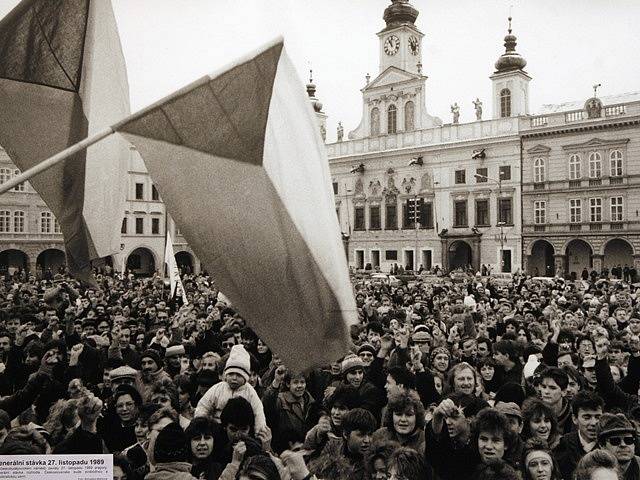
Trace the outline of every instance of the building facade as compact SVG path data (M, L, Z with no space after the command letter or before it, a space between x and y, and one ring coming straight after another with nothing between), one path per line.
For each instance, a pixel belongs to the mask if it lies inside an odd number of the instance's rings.
M442 267L446 270L470 266L479 271L484 263L495 271L513 272L521 267L520 141L518 116L528 114L528 83L530 78L524 70L526 63L515 51L516 39L510 32L505 38L505 54L497 60L495 73L490 77L494 93L491 106L492 118L483 119L482 102L476 100L476 122L459 124L459 105L452 105L452 120L448 124L426 112L427 78L422 69L422 34L414 24L419 12L408 2L394 0L384 12L385 27L377 34L380 57L380 73L372 80L367 76L363 92L363 113L360 125L343 140L339 130L337 143L327 145L338 217L347 242L349 265L355 268L378 268L386 272L396 264L409 269Z
M584 269L599 271L603 268L640 266L640 106L640 93L600 98L592 97L583 103L547 106L541 115L521 119L523 159L522 178L524 263L528 272L535 275L559 274L580 277Z
M111 265L117 272L125 268L137 275L150 275L157 271L163 273L166 228L172 238L177 262L183 271L200 272L200 263L166 212L165 207L147 171L142 159L133 146L130 150L127 178L127 195L121 228L120 250L109 257L95 261L94 266ZM25 183L0 196L0 272L26 271L40 276L48 272L55 274L65 262L64 244L59 225L53 214L29 183ZM4 183L19 172L4 150L0 149L0 183Z

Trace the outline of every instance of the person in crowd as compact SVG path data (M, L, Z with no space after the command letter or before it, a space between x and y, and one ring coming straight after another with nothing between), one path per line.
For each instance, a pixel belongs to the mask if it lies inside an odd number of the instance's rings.
M606 450L597 449L588 453L581 458L576 469L574 479L577 480L620 480L619 467L615 456Z
M553 449L558 443L560 436L557 419L554 412L551 407L537 398L528 398L524 403L522 408L523 426L521 435L524 442L534 438L544 442L549 449Z
M424 407L417 392L410 390L406 391L398 391L391 396L388 403L382 423L382 427L373 433L372 441L377 443L388 442L395 442L402 446L413 449L423 457L425 450L425 412Z
M622 480L636 480L640 479L640 458L636 454L637 433L633 425L623 414L606 413L601 416L598 427L598 447L614 455L618 463Z
M221 437L218 426L208 419L203 417L198 417L191 422L185 431L185 434L190 443L191 461L192 467L191 472L194 477L206 480L216 480L220 475L223 469L222 465L214 460L214 442L220 441Z

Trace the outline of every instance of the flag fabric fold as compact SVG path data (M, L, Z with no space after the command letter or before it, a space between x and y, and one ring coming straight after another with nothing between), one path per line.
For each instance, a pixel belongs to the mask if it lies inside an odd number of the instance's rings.
M335 210L324 143L303 86L279 39L215 75L207 76L117 125L116 129L138 149L169 211L189 244L219 285L256 332L292 368L303 370L328 363L344 355L349 348L349 326L358 319Z
M166 237L166 242L164 263L167 265L170 283L170 298L173 298L176 293L181 296L184 305L189 304L180 276L179 271L175 257L172 238L168 231Z
M129 96L126 68L110 0L23 0L0 23L0 143L14 163L23 171L129 115ZM124 210L128 148L123 139L112 136L32 178L30 182L59 221L65 244L66 258L70 273L82 281L91 282L90 261L116 252L120 248L119 227Z

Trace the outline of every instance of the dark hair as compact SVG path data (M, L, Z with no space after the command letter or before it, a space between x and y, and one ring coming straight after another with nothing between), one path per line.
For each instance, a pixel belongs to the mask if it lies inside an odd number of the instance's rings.
M340 384L326 401L326 407L329 411L336 405L345 407L350 410L361 405L361 400L356 388L351 385Z
M557 367L550 367L543 370L540 374L540 383L545 378L550 378L559 386L561 390L566 390L569 380L567 373L561 369Z
M557 417L552 408L539 399L534 397L526 399L522 406L523 426L521 435L524 441L533 437L530 426L530 422L535 419L541 418L545 418L549 420L551 424L549 439L549 443L553 445L559 434L559 430Z
M478 359L476 365L477 370L479 371L482 367L487 366L493 367L495 369L497 365L497 364L494 358L490 356L487 357Z
M591 345L594 351L595 351L595 345L593 341L590 337L586 336L578 336L575 341L575 344L576 350L579 349L580 344L584 342L584 341L588 341Z
M244 427L250 427L252 432L255 422L255 415L251 404L245 399L241 397L235 397L230 399L222 410L220 420L224 429L230 424L243 428Z
M393 378L398 385L402 385L408 389L415 389L415 375L405 368L400 366L393 366L388 369L387 374Z
M264 475L267 480L282 480L278 470L278 469L271 458L265 454L258 454L253 456L252 456L243 462L243 465L239 471L238 478L243 475L248 475L252 472L258 472Z
M494 348L494 352L498 352L502 354L507 355L510 360L517 363L519 360L519 354L517 344L512 340L505 340L503 339L495 343Z
M517 434L511 429L509 420L506 415L492 408L485 408L478 413L473 425L473 447L477 450L479 435L483 432L487 432L493 434L499 434L504 440L506 452L511 453L517 441Z
M151 390L148 398L150 398L157 394L164 394L168 396L170 400L172 406L175 410L179 410L179 400L177 387L175 385L170 379L163 379L154 382L151 387Z
M114 406L119 398L124 395L130 395L136 406L139 407L143 404L143 400L140 394L133 386L122 384L117 387L113 395L112 403Z
M9 430L11 427L11 418L9 414L4 410L0 409L0 429L5 429Z
M126 479L128 480L132 479L132 470L130 464L128 460L125 456L121 454L113 455L113 467L120 467L124 474Z
M593 392L584 390L579 392L575 395L573 400L571 404L572 414L577 417L580 409L586 409L595 410L599 409L604 410L604 403L601 397Z
M415 449L404 447L399 447L391 455L388 462L388 468L394 467L399 478L402 478L408 480L420 480L428 478L427 469L422 456Z
M393 420L393 413L402 413L411 408L413 409L416 418L415 431L423 429L425 424L425 410L419 395L414 391L411 390L407 391L401 391L391 396L388 403L382 423L390 432L394 431Z
M292 380L296 378L301 378L305 380L305 382L307 382L306 375L305 377L304 373L298 372L292 372L291 370L287 369L283 379L284 385L288 388Z
M374 465L377 459L382 459L386 466L389 459L394 451L400 446L397 442L384 440L386 441L375 442L371 449L371 454L368 459L368 466L370 473L375 471ZM422 478L428 478L427 476Z
M341 426L342 426L343 433L346 437L353 431L357 430L362 432L371 433L376 429L377 423L375 417L369 411L362 408L355 408L351 410L343 417Z
M600 468L604 468L614 470L619 476L619 466L616 457L606 450L596 449L583 456L578 463L574 472L574 480L591 480L591 477L594 471Z
M520 480L520 476L516 470L503 460L499 460L489 464L481 465L478 474L475 478L478 480Z
M216 426L211 420L206 417L195 417L190 423L186 429L185 434L189 440L190 439L197 438L203 435L208 436L214 436Z
M376 321L372 321L367 324L366 329L367 334L371 331L372 331L381 335L385 334L384 333L384 329L381 323L380 323Z

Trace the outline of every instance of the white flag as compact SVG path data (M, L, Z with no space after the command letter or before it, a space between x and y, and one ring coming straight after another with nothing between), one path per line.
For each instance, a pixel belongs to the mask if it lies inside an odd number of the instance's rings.
M164 262L167 266L168 274L169 272L171 298L173 298L176 293L181 296L185 305L189 303L183 285L181 281L179 272L175 257L172 243L172 239L169 232L167 232L165 255L165 260Z

